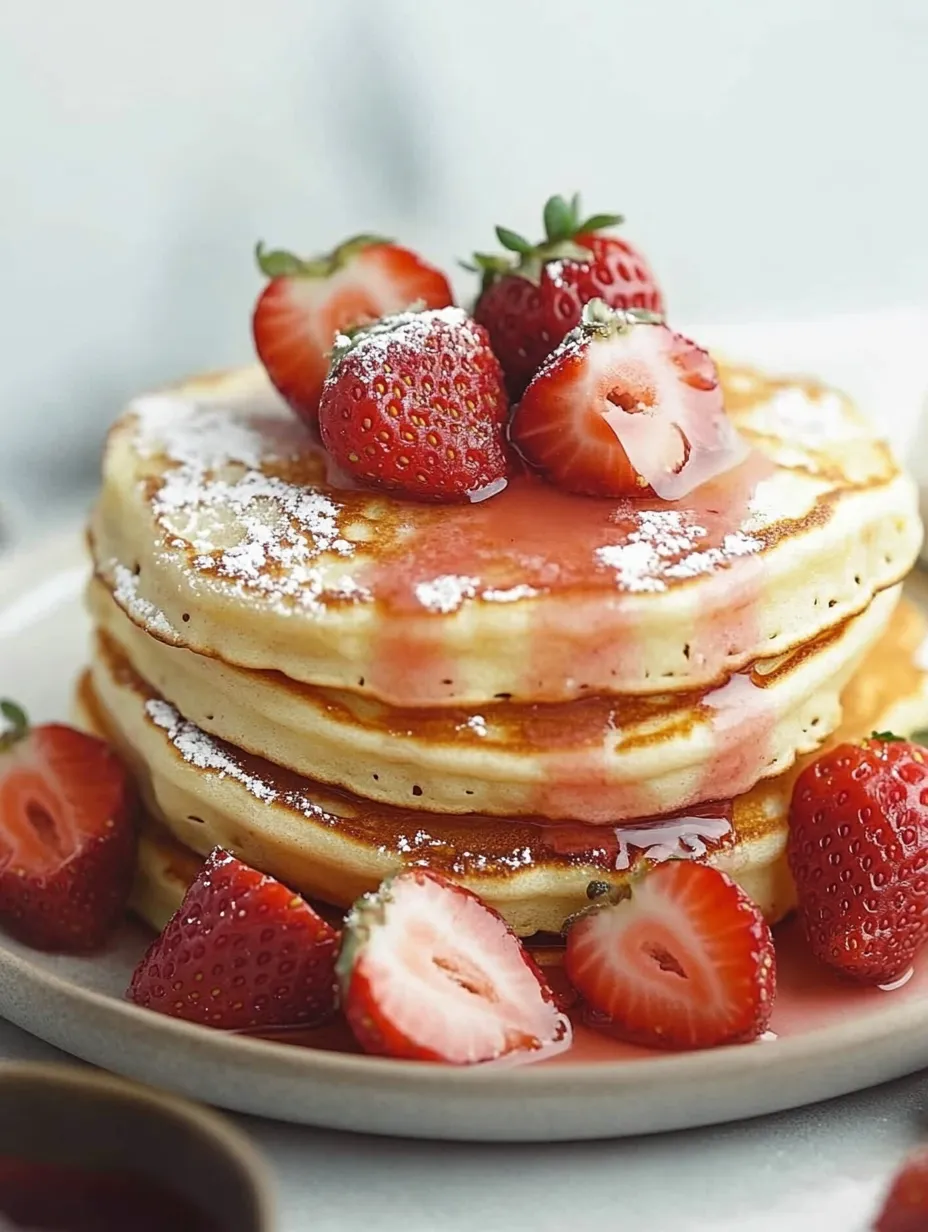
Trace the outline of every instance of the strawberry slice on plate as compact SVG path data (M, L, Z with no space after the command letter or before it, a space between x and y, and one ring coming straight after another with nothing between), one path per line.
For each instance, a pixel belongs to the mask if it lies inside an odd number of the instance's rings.
M387 880L377 893L362 897L349 914L338 966L342 1009L358 1041L367 1052L399 1058L461 1064L507 1059L539 1059L570 1045L570 1027L533 960L500 916L470 891L427 869L416 867Z
M717 368L708 353L664 324L660 317L645 311L615 311L598 299L585 305L581 325L564 339L532 380L514 414L510 430L511 439L525 459L558 486L573 492L601 497L653 493L664 500L676 500L743 461L748 452L725 411Z
M622 892L618 900L595 906L577 918L568 932L565 955L565 973L591 1010L588 1021L634 1043L653 1048L694 1049L752 1040L765 1032L773 1005L776 981L774 948L770 930L757 906L724 874L708 866L682 860L660 865Z
M247 1030L281 1026L310 1026L326 1020L335 1010L335 963L339 934L304 901L274 878L257 871L218 847L214 849L187 893L181 906L146 953L133 974L127 996L137 1004L159 1012L222 1029Z
M31 728L23 711L10 701L0 702L0 923L7 932L36 949L67 952L88 952L101 948L122 916L132 881L135 860L134 795L125 770L105 742L66 726L53 724Z
M328 371L329 353L339 332L416 305L435 309L453 304L452 291L445 276L410 250L378 237L364 235L351 238L326 255L306 261L284 250L267 251L260 243L255 251L260 270L270 279L255 305L252 326L257 353L275 387L295 411L314 426L322 385Z

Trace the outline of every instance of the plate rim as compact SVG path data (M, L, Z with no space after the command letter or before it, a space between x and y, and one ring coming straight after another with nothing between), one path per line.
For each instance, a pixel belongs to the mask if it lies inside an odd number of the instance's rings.
M192 1056L204 1053L221 1064L244 1064L259 1074L262 1065L293 1077L392 1094L434 1094L438 1087L457 1097L538 1100L603 1093L630 1095L658 1086L665 1090L694 1082L708 1087L723 1078L726 1085L748 1083L775 1060L776 1069L793 1073L840 1051L845 1071L856 1069L855 1059L865 1057L872 1067L881 1046L885 1063L876 1067L882 1076L855 1086L839 1082L831 1094L847 1093L918 1068L905 1061L901 1070L892 1066L893 1055L909 1057L918 1042L926 1042L922 1064L928 1064L928 994L853 1011L836 1022L770 1041L623 1059L584 1060L498 1069L494 1064L458 1067L316 1049L229 1033L155 1013L109 993L81 985L77 975L65 976L48 968L17 943L4 938L0 940L0 1013L31 1033L67 1050L56 1030L44 1031L16 1006L34 993L41 999L71 1001L117 1034L123 1029L157 1047L179 1047ZM68 526L0 560L0 612L75 567L83 555L79 528ZM59 603L79 602L78 595L64 587ZM16 631L0 632L0 646L13 640ZM789 1099L783 1107L828 1097L820 1094L807 1101Z

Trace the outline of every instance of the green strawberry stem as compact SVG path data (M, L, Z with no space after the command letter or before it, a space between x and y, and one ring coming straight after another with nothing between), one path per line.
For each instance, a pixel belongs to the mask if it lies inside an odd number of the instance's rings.
M664 323L663 315L644 309L613 309L601 298L594 298L583 306L580 325L577 329L581 335L605 337L626 333L636 325L659 325Z
M25 737L29 729L29 722L25 710L16 703L7 699L1 699L0 704L0 752L5 751L18 741Z
M590 259L589 250L575 242L577 236L590 234L621 224L624 220L621 215L601 213L582 218L580 194L575 193L569 201L560 195L551 196L544 205L543 216L545 237L539 244L533 244L520 234L502 226L496 227L496 236L503 248L517 257L515 261L505 256L475 253L471 264L462 263L465 268L482 275L481 293L499 277L512 273L537 283L545 263L554 260L586 261Z
M309 259L300 258L288 251L280 249L268 250L262 241L258 242L255 249L255 258L260 270L267 278L293 277L325 278L331 276L367 247L394 242L386 238L371 234L360 234L345 240L329 253Z

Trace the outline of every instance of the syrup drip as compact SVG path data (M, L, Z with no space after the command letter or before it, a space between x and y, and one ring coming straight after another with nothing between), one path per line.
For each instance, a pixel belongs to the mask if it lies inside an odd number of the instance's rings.
M539 598L518 613L525 622L511 653L525 664L518 695L538 700L581 695L589 681L614 680L618 692L635 672L647 623L646 594L673 589L699 578L700 617L688 636L687 658L693 666L715 661L747 642L762 581L764 538L748 531L752 497L775 468L769 459L755 452L740 466L672 504L652 496L599 500L567 494L527 474L514 477L504 492L480 505L421 510L404 522L398 505L394 530L378 547L378 561L358 574L357 583L376 598L384 610L365 676L379 696L434 701L436 680L453 697L462 667L443 617L470 603L497 604Z

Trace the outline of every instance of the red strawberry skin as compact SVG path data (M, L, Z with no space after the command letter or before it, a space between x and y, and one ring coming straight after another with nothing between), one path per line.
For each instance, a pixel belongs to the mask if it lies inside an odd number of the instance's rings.
M678 860L659 865L643 877L618 901L590 909L575 920L566 938L565 965L566 976L587 1004L586 1021L625 1040L652 1049L697 1049L754 1040L766 1030L775 997L776 971L772 934L759 909L726 875L709 866Z
M336 354L320 400L319 421L323 442L341 469L359 482L423 501L450 502L479 498L486 488L504 485L509 471L503 432L509 406L500 366L490 347L487 333L458 308L447 308L388 317L353 336Z
M584 306L582 322L545 361L516 407L509 430L510 439L525 460L555 485L574 493L599 497L654 495L673 501L742 461L747 452L726 415L717 367L707 352L650 315L616 313L598 299Z
M307 903L275 879L253 869L218 847L208 858L177 911L135 969L128 992L130 1000L151 1010L222 1029L245 1030L276 1026L309 1026L322 1022L335 1011L335 963L339 933L317 915Z
M601 297L610 307L625 310L635 308L663 314L664 300L652 270L640 252L624 239L597 234L578 234L572 241L590 253L588 260L553 258L542 265L537 283L516 272L505 274L490 284L479 297L474 312L475 319L487 329L494 351L502 362L511 399L516 402L547 357L580 321L584 304Z
M904 1163L895 1177L882 1209L874 1226L874 1232L925 1232L928 1227L928 1147L913 1152Z
M101 949L124 914L135 863L134 792L124 769L106 743L64 725L51 724L20 732L14 740L0 739L0 924L8 933L36 949L80 953Z
M377 238L361 236L347 241L328 256L305 262L285 252L258 252L259 265L271 278L259 297L253 313L252 328L256 351L274 385L293 410L313 426L335 336L340 332L419 303L431 308L449 306L453 301L451 289L445 276L410 250Z
M891 982L905 973L928 937L928 751L906 741L874 737L857 745L844 743L826 752L803 771L795 783L791 803L787 859L796 884L801 915L810 946L819 959L857 981L879 984Z
M376 894L362 897L349 914L338 967L342 1009L355 1037L367 1053L411 1060L464 1064L493 1060L516 1053L529 1055L555 1043L566 1048L571 1030L539 968L499 915L471 892L430 869L415 868L389 879Z

